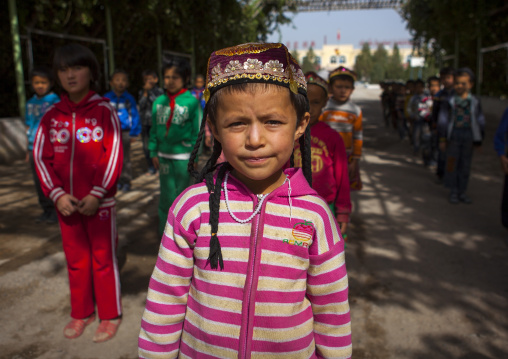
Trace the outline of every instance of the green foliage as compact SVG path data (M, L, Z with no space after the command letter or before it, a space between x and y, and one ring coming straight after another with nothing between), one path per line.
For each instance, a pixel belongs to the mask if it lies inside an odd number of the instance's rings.
M372 55L368 42L363 44L361 53L357 56L354 68L358 75L358 78L362 80L374 83L378 83L383 80L388 79L396 80L405 78L404 68L401 62L402 60L398 46L395 43L392 55L389 55L388 52L383 45L379 44L376 50Z
M451 55L458 55L458 67L468 66L476 73L477 65L478 46L487 47L508 42L508 6L505 0L491 0L487 1L467 0L427 0L423 1L406 1L402 11L403 16L407 21L418 51L428 59L433 59L437 67L454 65L454 59L445 60L444 57ZM506 94L506 49L485 54L484 69L484 82L482 86L482 93L496 95ZM492 63L496 64L493 69Z
M129 91L135 95L141 86L141 72L146 68L157 69L157 52L156 35L161 34L163 49L190 54L194 51L196 60L196 72L204 74L211 51L245 42L260 41L266 40L268 35L277 30L280 25L291 21L283 11L284 0L263 1L259 0L171 0L115 1L109 0L113 25L113 35L116 67L125 69L130 75L131 83ZM21 34L23 35L28 27L65 34L106 39L105 6L107 0L17 0L17 8ZM0 71L4 84L0 94L0 116L11 116L17 114L16 97L14 90L14 69L12 51L12 42L7 7L4 3L0 15L1 25L0 58ZM51 65L54 48L70 41L33 35L34 65ZM102 48L99 44L83 43L94 51L102 67L105 60ZM28 61L24 61L25 78L28 79ZM22 41L23 53L26 59L26 41ZM27 86L28 97L32 93Z
M314 71L315 72L319 71L320 67L317 57L312 47L310 47L305 57L303 58L301 68L302 66L302 71L305 73L310 71Z
M354 69L358 76L358 79L365 81L369 81L374 64L373 61L369 44L364 42L361 52L357 57L355 62Z

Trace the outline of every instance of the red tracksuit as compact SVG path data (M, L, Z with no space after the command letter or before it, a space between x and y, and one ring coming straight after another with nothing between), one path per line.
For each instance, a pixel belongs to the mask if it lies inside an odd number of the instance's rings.
M48 109L41 121L34 144L34 160L44 194L56 203L61 196L68 193L80 200L90 194L100 199L100 205L96 213L91 216L82 215L77 211L67 217L58 212L64 252L67 260L71 297L71 316L76 319L86 318L95 311L94 300L97 304L99 319L112 319L118 317L121 313L119 273L115 254L117 242L115 202L115 194L123 157L120 124L115 111L104 98L92 91L78 104L72 103L64 93L61 101Z

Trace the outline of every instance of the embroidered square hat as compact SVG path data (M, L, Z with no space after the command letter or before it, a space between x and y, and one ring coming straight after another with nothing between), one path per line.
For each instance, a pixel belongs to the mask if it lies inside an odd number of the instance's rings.
M316 73L312 71L305 73L305 78L308 85L312 84L315 85L320 86L324 90L327 95L328 93L328 82Z
M254 82L261 83L271 83L289 88L294 94L299 93L306 95L307 86L303 72L297 62L289 52L286 46L280 43L247 43L215 51L210 56L208 63L204 96L206 103L214 93L221 88L235 84Z
M345 67L341 66L340 66L329 73L329 80L330 84L333 78L340 76L344 76L352 78L353 81L356 81L357 77L356 73L353 71Z

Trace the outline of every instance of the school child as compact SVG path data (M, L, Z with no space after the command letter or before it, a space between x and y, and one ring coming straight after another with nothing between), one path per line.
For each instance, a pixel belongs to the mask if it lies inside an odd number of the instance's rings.
M39 203L43 211L41 215L35 219L36 223L46 222L44 223L54 224L58 221L53 201L44 195L35 167L34 156L33 157L35 135L42 117L47 110L54 104L60 101L58 95L51 91L53 83L53 78L50 70L43 67L38 67L33 69L30 75L31 83L33 89L35 93L33 97L27 101L25 115L25 123L27 131L28 147L28 159L31 168Z
M139 91L138 100L140 120L142 128L141 132L143 145L143 149L148 168L148 173L146 174L152 175L156 173L156 170L153 164L148 148L149 136L152 123L152 110L153 104L157 97L161 96L164 92L158 85L159 79L157 73L153 70L144 70L142 74L143 78L143 88Z
M204 109L206 102L203 95L204 91L205 81L204 76L200 74L197 74L195 78L194 88L191 90L191 94L198 100L202 108Z
M508 107L503 114L502 118L499 125L494 138L494 147L496 152L499 157L501 165L502 170L505 176L504 186L502 195L501 214L502 223L504 227L508 228L508 150Z
M400 139L403 140L408 132L408 128L405 115L404 114L404 110L406 94L406 90L405 83L398 83L396 89L395 112L396 119L397 123L397 128Z
M440 83L439 78L435 76L430 76L427 80L428 89L418 106L418 115L419 121L423 120L421 128L420 137L422 158L425 166L436 165L434 154L433 156L434 151L432 139L432 115L434 100L435 97L440 88Z
M327 202L339 225L343 237L345 237L351 211L350 191L349 184L347 155L342 137L327 124L319 121L322 109L326 105L328 97L328 82L314 72L307 72L305 76L307 83L307 93L310 109L311 145L312 186L323 199ZM302 167L302 162L299 144L295 143L295 167Z
M414 90L413 95L410 100L409 106L410 108L409 112L412 131L413 147L413 154L416 155L419 153L421 142L421 134L423 126L425 121L425 117L428 113L428 105L423 103L424 99L429 98L425 92L425 83L422 79L417 79L414 83Z
M212 157L197 178L197 183L180 195L170 210L156 265L151 279L139 340L139 357L144 358L208 357L223 358L260 358L264 357L309 358L350 358L352 350L347 278L344 255L344 243L328 206L309 185L312 181L308 106L305 79L302 71L285 46L279 43L249 43L216 51L210 56L205 94L207 102L198 140L188 164L191 171L203 136L205 120L209 123L215 139ZM284 168L291 156L295 139L300 139L304 169ZM227 162L216 167L215 162L223 150Z
M474 96L470 92L474 82L474 75L469 68L462 68L456 71L454 88L455 93L447 103L441 105L438 122L438 132L441 150L446 151L445 184L450 189L449 202L455 204L462 202L468 204L473 202L466 193L469 177L474 146L480 147L484 136L485 118L482 111L480 101Z
M131 142L134 142L141 132L141 123L135 99L127 90L129 84L129 80L127 72L121 69L116 69L110 77L110 86L112 90L107 93L103 96L109 99L112 106L116 109L121 125L122 132L123 162L122 171L118 185L118 188L125 192L131 191L132 171L132 167L130 155Z
M155 168L159 170L160 188L159 211L159 235L163 233L169 209L177 197L189 184L190 176L187 170L187 164L198 135L202 111L199 103L186 88L190 78L190 67L186 61L175 61L164 65L163 70L163 77L166 93L156 99L153 105L152 114L152 124L148 148Z
M87 48L77 44L69 44L57 49L54 58L54 69L63 92L61 101L48 110L42 119L35 138L34 153L37 172L44 192L56 205L69 277L72 320L64 327L64 337L71 339L79 337L87 326L95 320L95 304L101 321L93 338L93 342L102 342L110 339L114 336L121 321L121 305L119 273L115 255L117 240L115 202L116 185L121 171L122 153L120 124L114 108L103 98L96 93L99 76L99 65L93 53Z
M441 104L448 103L454 92L454 82L455 70L450 67L445 67L440 70L440 81L443 88L435 94L433 101L432 124L434 129L433 134L434 138L433 142L436 149L437 166L436 169L437 183L442 184L445 171L445 166L446 156L445 152L441 151L439 144L439 138L437 132L437 128L438 120Z
M359 106L353 103L350 98L354 90L354 83L356 80L356 73L344 67L340 66L329 74L329 88L332 96L323 110L320 120L325 122L342 136L348 156L349 169L348 170L351 190L361 190L362 185L359 168L359 162L362 154L363 138L362 112Z

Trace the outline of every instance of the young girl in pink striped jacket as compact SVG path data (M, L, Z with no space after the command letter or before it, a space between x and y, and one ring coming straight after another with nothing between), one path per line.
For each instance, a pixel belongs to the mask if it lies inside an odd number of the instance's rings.
M195 174L197 183L182 193L170 209L156 265L151 278L139 339L139 357L147 358L350 358L352 352L348 289L343 242L335 220L327 204L311 187L310 143L309 118L305 79L301 70L284 45L249 43L217 51L210 56L204 96L207 102L199 136L189 164L191 173L203 135L205 123L209 124L215 139L212 156L200 174ZM293 144L298 138L302 154L302 169L291 168L284 170L286 163L292 158ZM227 162L215 165L222 151Z

